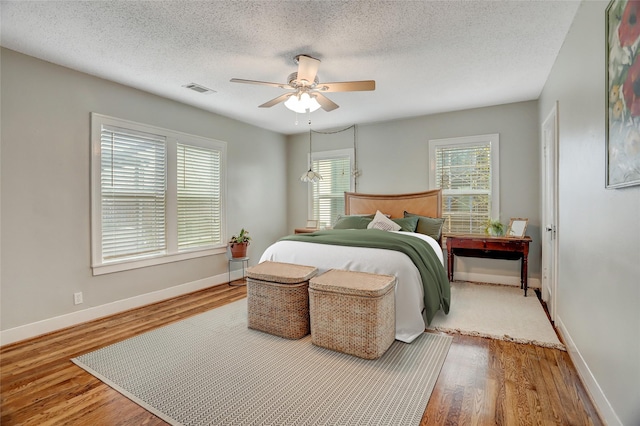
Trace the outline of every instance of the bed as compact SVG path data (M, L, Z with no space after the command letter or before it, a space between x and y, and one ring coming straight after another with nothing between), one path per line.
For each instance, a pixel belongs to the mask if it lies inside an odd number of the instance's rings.
M321 274L330 269L343 269L382 274L394 275L397 279L396 294L396 339L408 343L412 341L424 332L427 321L433 314L433 306L448 311L449 296L449 286L443 264L443 254L439 239L415 232L367 230L355 230L349 229L342 231L319 231L315 233L286 237L267 248L259 261L274 261L316 266ZM375 214L378 210L392 219L405 218L405 211L418 216L429 218L441 218L442 195L440 190L415 193L386 195L375 194L345 193L345 214L350 217ZM330 233L353 237L359 240L378 238L374 235L395 240L402 240L401 245L418 246L428 245L433 252L428 254L431 272L425 275L424 265L416 261L416 254L411 251L400 251L378 248L377 244L370 246L352 246L347 244L317 243ZM425 281L436 281L444 275L446 283L446 289L441 282L437 285L438 301L435 300L434 291L426 286L436 285ZM428 275L433 278L424 279Z

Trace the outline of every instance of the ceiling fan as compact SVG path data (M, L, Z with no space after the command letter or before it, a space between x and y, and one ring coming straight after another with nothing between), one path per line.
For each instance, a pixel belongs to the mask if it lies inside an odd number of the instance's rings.
M290 91L260 105L261 108L271 107L284 101L286 107L296 112L312 112L321 107L328 112L340 107L322 93L357 91L370 91L375 90L375 81L371 80L342 82L320 83L317 74L320 60L304 54L296 55L294 60L298 65L298 71L290 74L287 79L287 83L276 83L232 78L230 82L262 85L280 88Z

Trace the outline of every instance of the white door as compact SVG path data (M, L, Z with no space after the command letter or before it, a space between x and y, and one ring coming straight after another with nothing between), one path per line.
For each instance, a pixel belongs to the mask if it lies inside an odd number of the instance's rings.
M558 208L558 111L557 102L543 123L541 131L542 137L542 298L547 304L552 321L555 321L556 309L557 263L558 231L557 226Z

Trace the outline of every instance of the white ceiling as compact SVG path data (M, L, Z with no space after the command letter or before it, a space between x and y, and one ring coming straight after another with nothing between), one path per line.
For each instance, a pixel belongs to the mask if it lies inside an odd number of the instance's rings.
M302 53L321 59L318 75L321 82L375 79L376 91L326 94L341 107L331 112L320 110L311 114L313 128L321 129L537 99L579 6L579 1L494 1L464 1L1 1L1 45L10 49L285 134L305 132L306 116L296 125L296 115L280 104L268 109L257 106L283 93L280 88L232 83L231 77L285 83L288 75L297 69L292 57ZM181 86L194 82L217 91L212 94L200 94Z

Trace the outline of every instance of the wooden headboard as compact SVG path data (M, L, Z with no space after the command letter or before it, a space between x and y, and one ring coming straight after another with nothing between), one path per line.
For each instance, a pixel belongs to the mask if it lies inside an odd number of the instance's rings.
M423 216L438 217L442 217L442 193L440 189L417 193L384 195L378 194L366 194L349 192L345 192L345 215L366 214L375 214L378 209L383 213L388 215L392 218L400 218L404 217L404 211Z

